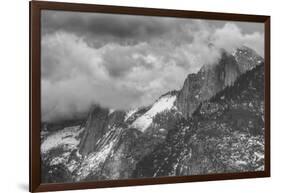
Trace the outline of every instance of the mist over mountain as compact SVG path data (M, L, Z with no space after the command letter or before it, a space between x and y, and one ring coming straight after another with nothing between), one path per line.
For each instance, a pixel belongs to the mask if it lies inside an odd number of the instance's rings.
M230 54L225 51L223 51L220 59L217 64L209 65L204 65L197 73L189 74L185 80L184 84L178 95L178 99L176 103L178 108L184 115L186 117L191 115L201 102L207 100L215 94L228 86L231 86L240 75L252 69L257 65L263 63L263 58L258 55L255 51L247 47L243 46L244 47L239 48Z
M264 27L263 23L191 19L187 19L164 17L151 17L132 15L72 12L64 12L48 10L42 10L42 32L41 36L42 60L41 82L42 120L46 122L53 122L72 119L79 113L88 113L92 105L97 104L104 107L126 111L130 109L151 105L161 95L172 90L180 90L187 75L198 72L202 66L216 64L221 56L223 48L228 54L244 45L253 49L263 58L264 46Z
M253 50L245 46L237 49L231 53L223 51L217 63L210 65L203 65L197 73L188 74L180 89L170 91L162 95L151 105L124 111L111 109L98 105L91 106L86 118L80 121L66 124L61 123L60 127L48 124L41 134L42 181L46 183L63 182L72 182L135 178L190 175L231 172L262 171L264 167L264 100L263 96L264 84L264 59Z

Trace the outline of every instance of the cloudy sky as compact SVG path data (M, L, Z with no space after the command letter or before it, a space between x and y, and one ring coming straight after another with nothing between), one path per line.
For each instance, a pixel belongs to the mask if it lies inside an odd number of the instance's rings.
M78 113L87 112L91 104L96 103L109 108L126 110L132 108L148 105L152 103L161 95L168 91L182 88L185 77L190 73L198 71L202 65L209 65L219 60L221 47L231 53L235 48L245 45L255 49L262 57L264 48L263 35L264 31L263 24L239 22L230 22L160 17L152 17L94 13L87 13L43 10L42 15L41 38L42 92L42 121L52 121L64 118L68 119Z

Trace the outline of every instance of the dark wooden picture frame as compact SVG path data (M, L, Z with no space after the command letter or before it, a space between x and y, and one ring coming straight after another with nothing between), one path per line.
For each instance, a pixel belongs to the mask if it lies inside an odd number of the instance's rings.
M111 6L65 3L52 2L30 1L30 67L29 65L30 72L30 132L30 160L29 191L35 192L82 189L94 188L115 187L141 185L176 183L219 180L266 177L270 177L270 16L237 14L206 12L193 11L173 10L163 9L141 8ZM41 77L41 57L40 59L41 49L40 45L41 35L40 26L41 10L57 10L72 11L87 12L110 13L135 15L158 16L164 16L184 18L189 18L234 21L257 22L264 24L264 35L265 48L264 52L265 70L265 134L265 166L264 171L236 173L216 174L189 176L164 177L156 178L134 179L87 182L72 183L50 184L41 184L40 153L40 139L41 117L41 87L40 83Z

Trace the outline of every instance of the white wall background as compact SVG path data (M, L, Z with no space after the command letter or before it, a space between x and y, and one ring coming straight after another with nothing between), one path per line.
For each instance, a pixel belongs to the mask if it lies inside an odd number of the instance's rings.
M0 102L1 123L0 130L0 192L28 192L28 135L29 131L28 126L29 115L28 102L29 97L28 94L29 87L28 82L29 72L28 59L28 38L29 34L28 11L28 0L7 0L1 1L0 22L1 26L0 35L0 44L1 48L0 63L0 83L1 87ZM281 176L281 128L280 119L281 101L281 86L281 55L281 15L279 2L275 0L211 0L172 0L134 0L67 0L70 2L78 2L102 4L130 6L162 8L207 11L227 12L271 15L271 22L272 26L271 31L271 90L271 123L272 177L262 179L236 180L209 182L188 183L182 184L145 186L133 187L99 189L94 191L98 193L130 193L157 192L165 193L176 192L196 192L221 193L225 192L230 193L250 192L253 193L280 192L281 188L280 184ZM82 190L74 192L89 192L94 190Z

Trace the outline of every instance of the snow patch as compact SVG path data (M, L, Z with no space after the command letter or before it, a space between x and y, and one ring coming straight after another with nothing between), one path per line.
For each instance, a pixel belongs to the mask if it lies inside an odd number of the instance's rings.
M131 127L137 128L138 129L143 132L150 126L153 120L153 117L158 113L163 112L163 111L172 109L174 107L174 103L176 99L176 96L166 95L158 100L154 103L150 110L149 110L144 114L138 118L132 123Z
M113 154L115 145L116 145L121 136L122 132L122 128L116 128L114 127L106 133L101 139L97 146L97 150L93 152L86 156L82 159L80 164L77 168L75 172L76 173L76 177L75 177L77 181L80 181L84 179L89 175L91 174L95 175L99 175L99 173L102 169L102 167L106 160Z
M137 109L133 109L126 112L128 113L126 113L124 121L126 121L134 114L139 110L136 108Z
M74 126L72 127L67 127L60 131L54 133L47 137L46 138L42 143L41 146L41 153L45 154L46 153L52 149L60 146L64 146L66 148L70 150L76 149L79 143L81 141L77 139L78 135L84 130L84 128L80 128L80 126Z
M69 164L66 165L69 171L72 173L78 166L79 165L76 160L71 160Z
M159 132L163 133L167 131L166 130L162 128L161 129L160 127Z
M64 157L56 157L53 159L52 160L50 163L51 166L61 164L65 162L66 160L66 158Z
M264 171L264 166L261 166L257 168L256 169L255 171Z
M243 160L237 160L236 162L235 160L235 164L236 166L247 165L247 162Z
M257 158L257 161L259 161L263 159L264 159L264 154L258 152L254 152L254 154Z
M80 167L78 172L77 172L79 180L83 179L89 175L90 173L95 172L101 168L101 164L103 164L108 156L109 156L112 149L115 143L115 139L108 144L103 147L98 151L91 154L83 161Z
M108 115L113 114L111 113L115 112L115 109L109 109L109 111Z

